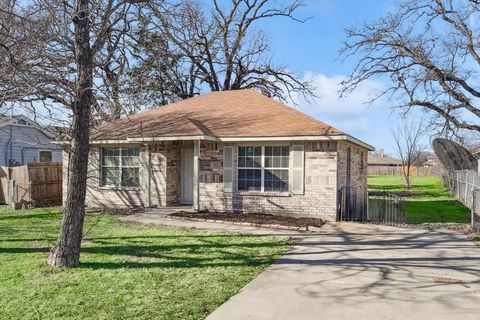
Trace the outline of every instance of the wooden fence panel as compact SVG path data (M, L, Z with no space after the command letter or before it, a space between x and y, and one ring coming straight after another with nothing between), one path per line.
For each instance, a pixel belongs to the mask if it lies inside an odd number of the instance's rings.
M31 195L34 200L38 202L41 201L46 202L61 203L62 197L62 167L61 163L53 164L35 163L28 166L29 175L31 184Z
M8 198L8 188L9 172L9 168L7 167L0 166L0 203L6 203Z
M0 167L0 176L2 189L0 193L0 200L5 203L28 201L33 201L38 204L60 204L62 201L62 163L31 163L27 165L8 168ZM8 186L8 181L15 181L16 192L9 191ZM16 193L16 199L12 199Z
M390 166L372 165L368 165L368 175L403 175L403 170L407 170L402 166ZM413 166L410 168L411 176L436 176L441 177L443 173L443 169L439 166L434 167L430 166L425 166L419 167Z

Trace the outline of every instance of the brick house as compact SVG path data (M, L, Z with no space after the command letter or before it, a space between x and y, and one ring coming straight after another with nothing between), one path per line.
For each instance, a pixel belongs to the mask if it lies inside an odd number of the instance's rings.
M355 190L355 207L365 206L368 151L373 149L370 145L261 94L251 90L237 90L206 94L100 125L92 131L89 161L89 174L86 203L90 207L158 207L190 205L196 210L247 212L257 212L301 216L314 216L335 221L340 200L339 190L346 187ZM64 183L68 178L69 151L64 149Z

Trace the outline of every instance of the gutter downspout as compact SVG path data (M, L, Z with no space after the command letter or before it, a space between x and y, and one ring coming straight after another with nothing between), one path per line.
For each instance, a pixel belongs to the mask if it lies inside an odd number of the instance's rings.
M194 184L193 193L193 210L198 212L200 210L199 199L199 161L200 157L201 141L199 140L195 140L194 143L194 149L193 170L193 186Z
M9 151L10 153L10 158L13 153L13 147L12 143L13 135L13 127L14 126L10 125L10 129L9 138L7 142L7 146L6 148L7 152L5 154L5 166L9 167L10 166L9 159Z
M13 125L10 125L10 130L11 132L10 137L11 135L10 144L10 158L13 158Z

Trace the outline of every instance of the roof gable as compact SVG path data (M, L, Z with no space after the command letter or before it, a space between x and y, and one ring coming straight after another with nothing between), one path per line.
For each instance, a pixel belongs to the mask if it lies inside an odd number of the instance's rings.
M37 130L42 133L42 134L48 138L53 138L53 134L48 130L47 129L42 127L38 124L27 117L23 115L17 115L13 116L1 116L0 119L0 127L9 126L28 127Z

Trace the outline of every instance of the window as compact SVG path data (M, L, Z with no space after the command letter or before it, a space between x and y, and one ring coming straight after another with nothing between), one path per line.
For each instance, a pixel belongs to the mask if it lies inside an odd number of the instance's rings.
M46 150L42 150L44 151L39 151L39 162L52 162L52 151Z
M239 147L238 162L238 190L245 191L261 191L262 173L262 147Z
M289 166L289 146L266 146L264 147L239 147L238 160L238 179L237 190L242 191L278 192L288 192Z
M139 166L140 162L139 155L139 148L102 148L101 165L101 185L104 186L139 187Z

